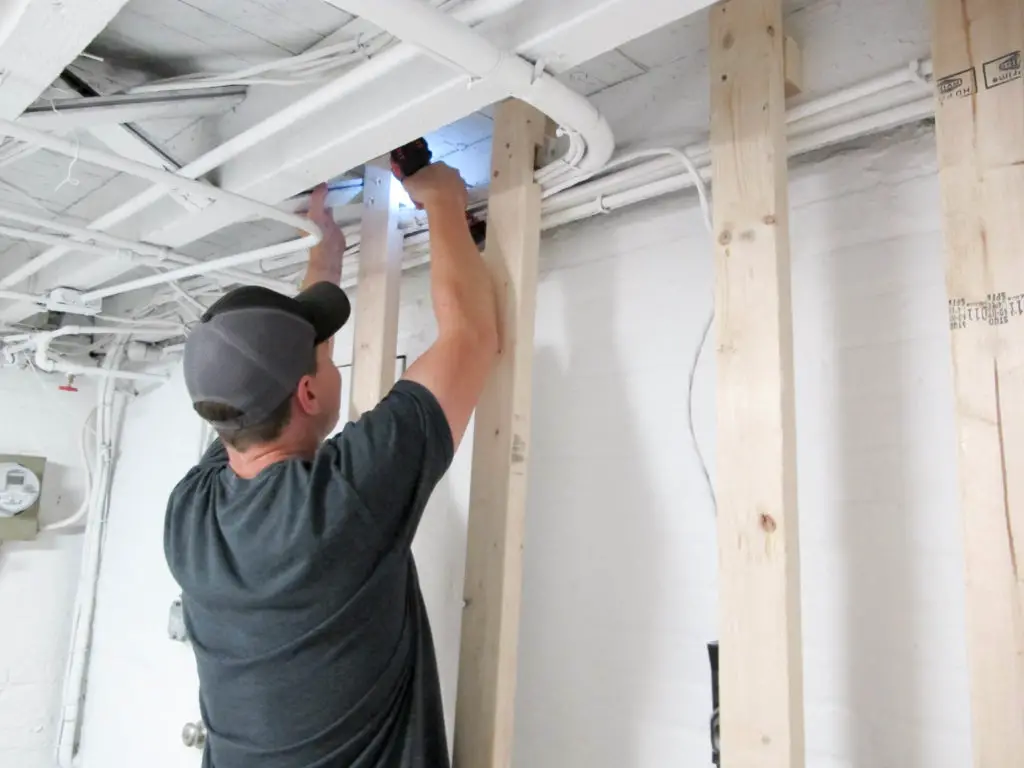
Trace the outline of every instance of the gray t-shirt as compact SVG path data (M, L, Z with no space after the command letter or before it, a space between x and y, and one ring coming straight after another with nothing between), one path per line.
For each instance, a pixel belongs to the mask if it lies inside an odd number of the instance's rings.
M449 760L434 647L410 546L428 498L452 460L453 442L448 422L433 394L417 383L401 380L380 405L322 445L312 462L295 459L273 464L251 480L240 479L229 467L219 440L172 491L165 516L165 555L182 592L185 622L196 655L200 684L200 710L209 732L203 768L448 768Z

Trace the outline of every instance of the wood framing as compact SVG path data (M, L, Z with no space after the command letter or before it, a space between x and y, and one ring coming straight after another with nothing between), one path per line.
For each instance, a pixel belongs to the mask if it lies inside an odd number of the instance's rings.
M530 421L531 379L540 230L541 190L534 182L536 148L543 143L548 118L522 102L511 100L498 105L495 116L487 238L485 256L499 287L499 308L503 344L501 358L476 410L461 645L456 709L454 761L460 768L508 768L511 762L522 569L522 559Z
M931 0L933 23L933 55L937 100L936 125L945 225L949 303L956 400L960 494L965 533L967 629L975 768L1020 764L1024 757L1024 496L1024 336L1024 84L1021 57L1024 46L1024 0Z
M394 384L403 239L398 227L398 198L393 193L393 186L397 184L386 156L365 164L364 193L354 331L353 360L350 405L350 419L355 420L378 404Z
M710 14L711 138L714 192L718 388L718 520L720 571L720 710L722 764L728 768L801 768L804 764L803 701L792 334L785 114L785 46L781 0L729 0L713 5Z

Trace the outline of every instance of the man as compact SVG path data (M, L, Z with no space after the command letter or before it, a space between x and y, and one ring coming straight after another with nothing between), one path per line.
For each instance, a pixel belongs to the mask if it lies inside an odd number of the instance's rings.
M466 188L456 170L435 163L405 181L407 192L428 213L432 251L431 284L439 337L376 408L326 441L340 414L340 376L332 361L332 337L349 317L349 303L339 286L344 238L324 206L326 187L315 190L310 217L325 232L323 242L312 250L303 292L293 299L256 286L235 289L212 306L186 342L184 376L195 410L217 430L220 438L170 494L165 523L165 554L183 594L184 615L199 671L201 713L208 730L203 768L448 768L449 760L434 648L410 546L431 491L448 468L499 351L495 287L466 226Z

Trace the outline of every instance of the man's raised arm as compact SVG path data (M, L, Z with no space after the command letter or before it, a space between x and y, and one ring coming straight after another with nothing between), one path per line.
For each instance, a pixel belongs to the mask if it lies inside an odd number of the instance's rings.
M311 194L309 210L307 217L321 229L324 237L319 244L311 249L307 271L301 286L302 291L315 283L325 281L337 285L341 282L343 256L346 246L345 238L333 217L332 212L324 207L329 188L325 182L315 188Z
M465 185L458 171L442 163L436 163L424 168L403 182L411 198L426 210L429 220L431 251L431 292L438 329L438 338L430 348L410 366L404 378L425 386L438 401L448 421L455 446L461 441L488 377L496 362L500 347L496 292L494 282L471 236L465 214L468 196Z

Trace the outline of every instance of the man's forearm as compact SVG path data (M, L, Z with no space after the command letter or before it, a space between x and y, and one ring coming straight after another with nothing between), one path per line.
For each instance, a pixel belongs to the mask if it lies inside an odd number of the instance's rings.
M340 284L341 280L344 248L340 248L335 244L324 241L311 249L307 269L301 288L304 289L318 282L326 281L335 284Z
M431 287L434 307L440 335L453 334L468 335L489 346L498 347L498 325L496 291L493 279L471 236L466 222L464 209L446 203L428 206L431 247Z
M333 218L333 213L326 205L329 188L325 182L314 189L310 198L309 219L318 226L322 235L322 241L310 250L307 272L302 283L302 290L318 282L330 282L337 285L341 280L343 259L346 243L344 235Z

